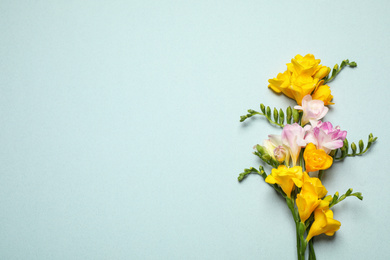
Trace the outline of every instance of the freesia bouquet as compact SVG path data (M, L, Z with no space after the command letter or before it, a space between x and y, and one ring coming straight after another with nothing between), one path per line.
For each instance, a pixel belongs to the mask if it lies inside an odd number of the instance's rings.
M321 181L324 171L332 166L335 161L341 161L345 158L364 154L378 138L369 133L367 144L360 140L357 145L353 142L349 145L347 138L347 131L341 130L339 126L334 127L332 123L322 121L329 110L327 105L333 105L330 87L326 84L333 80L344 67L357 67L356 63L345 60L341 62L340 66L336 64L332 70L328 67L320 65L320 60L315 58L311 53L304 56L298 55L287 64L286 71L269 80L269 86L275 93L282 93L297 102L297 106L289 107L285 110L267 107L260 103L260 111L248 110L248 114L241 116L241 123L252 116L259 115L264 116L271 124L281 127L282 131L280 135L269 135L262 145L256 144L254 154L264 162L272 167L271 173L267 175L262 165L257 169L253 167L246 169L239 176L237 180L241 181L250 173L258 174L285 199L293 217L296 226L297 254L299 260L304 260L306 250L310 259L316 259L313 243L314 237L323 234L331 236L340 228L341 223L334 218L331 208L348 197L354 196L361 200L363 199L362 194L349 189L341 197L337 191L334 195L327 195L327 190Z

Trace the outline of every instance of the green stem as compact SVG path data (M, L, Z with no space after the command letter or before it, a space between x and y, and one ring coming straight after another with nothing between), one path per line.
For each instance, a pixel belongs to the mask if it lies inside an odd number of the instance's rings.
M313 244L314 242L314 236L309 242L309 260L316 260L316 257Z
M306 242L303 237L305 230L303 229L301 233L301 227L300 229L301 224L300 220L299 215L296 208L295 208L293 200L290 198L286 197L286 201L289 208L293 216L296 227L297 250L297 252L298 260L305 260Z
M322 84L326 84L331 81L340 73L342 68L339 68L335 74L329 78L323 81L325 82Z

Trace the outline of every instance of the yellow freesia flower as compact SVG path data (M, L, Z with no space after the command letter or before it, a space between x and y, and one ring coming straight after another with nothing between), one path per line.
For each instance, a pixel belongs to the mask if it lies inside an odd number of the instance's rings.
M291 84L290 88L295 99L298 105L301 105L303 97L307 95L312 93L313 91L318 85L319 80L310 76L303 74L297 74L299 75L292 74L291 79Z
M332 94L331 96L331 91L329 86L327 85L322 85L323 81L322 80L319 84L319 85L312 95L312 99L318 100L322 100L324 103L324 105L332 105L335 104L331 102L333 98Z
M316 149L316 146L312 143L308 143L310 144L307 144L303 155L305 162L305 167L307 172L311 172L319 170L323 170L327 169L331 166L333 162L333 158L327 154L324 150L320 149Z
M269 84L270 83L268 87L272 89L274 92L279 93L283 92L286 96L293 99L294 97L292 89L290 89L291 83L291 72L287 70L283 73L279 73L276 78L268 80Z
M305 74L309 76L313 76L320 68L318 66L321 61L320 59L315 59L314 55L312 54L308 54L304 56L304 57L298 54L291 61L291 63L288 63L287 66L290 71L297 74Z
M323 202L319 199L326 195L327 191L325 187L324 187L319 179L315 177L310 177L305 171L303 174L303 183L301 191L297 196L296 203L301 221L304 222L308 219L314 210ZM329 201L328 204L329 206Z
M320 203L320 202L312 184L310 183L304 183L302 187L302 188L301 192L297 195L296 204L298 208L299 215L303 223L309 218L313 211L317 208Z
M308 241L314 236L316 236L324 233L329 236L333 236L336 231L340 229L341 223L333 218L333 212L329 209L324 210L319 208L314 211L314 217L315 219L309 231L308 235L306 239Z
M271 174L266 177L265 182L269 183L270 184L278 184L287 196L287 197L291 198L291 192L294 186L294 184L298 187L302 187L302 181L303 175L301 166L297 166L290 168L285 167L287 166L281 165L277 168L273 168Z
M313 54L308 54L303 57L300 55L296 55L287 66L288 69L283 73L279 73L277 77L269 80L268 82L270 83L268 87L277 93L281 93L285 94L289 98L295 99L298 104L301 105L302 99L305 96L312 93L316 89L318 88L320 80L329 74L330 68L325 66L319 65L320 61L319 59L315 59Z
M301 105L302 100L305 95L311 94L318 84L319 80L316 78L302 74L292 74L288 70L283 73L279 73L277 77L268 81L270 83L268 87L272 89L275 93L281 93L281 92L290 98L295 99L298 104Z

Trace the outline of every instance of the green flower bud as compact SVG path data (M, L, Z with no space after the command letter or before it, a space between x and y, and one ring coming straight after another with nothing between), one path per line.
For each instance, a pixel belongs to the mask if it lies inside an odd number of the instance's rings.
M348 150L348 140L346 139L344 139L343 143L344 143L343 147L347 147Z
M357 63L355 62L350 62L349 65L351 67L356 67L357 65Z
M299 119L299 114L298 110L294 109L292 109L292 113L294 122L297 123L298 123Z
M355 155L356 154L356 150L357 148L355 143L353 141L351 144L352 154Z
M358 199L363 200L363 196L362 196L361 192L357 192L352 195L355 195Z
M364 144L362 140L360 140L359 143L359 151L360 153L363 152L364 146Z
M286 120L288 124L291 124L292 110L290 106L289 106L286 111Z
M260 108L263 114L265 114L265 108L264 104L260 104Z
M256 149L261 155L265 153L264 148L264 147L258 144L256 145Z
M346 196L348 196L352 193L353 189L351 188L347 190L349 191L346 192Z
M269 106L267 106L266 114L268 118L269 117L270 119L271 115L271 110Z
M274 121L274 122L278 122L278 111L275 107L273 113Z
M279 112L279 124L283 124L284 122L284 113L282 109L280 109Z

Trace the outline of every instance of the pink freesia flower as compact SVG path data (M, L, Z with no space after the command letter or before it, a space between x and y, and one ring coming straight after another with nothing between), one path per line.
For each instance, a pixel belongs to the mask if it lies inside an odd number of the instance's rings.
M313 127L307 134L305 139L307 143L312 143L316 145L318 149L322 149L329 154L331 150L334 150L342 147L348 131L341 131L339 125L334 128L330 122L323 122L319 121L316 127Z
M317 124L318 120L322 119L327 113L329 109L328 108L324 106L324 102L321 100L312 100L312 96L310 95L306 95L302 100L302 106L295 106L294 108L298 110L303 110L302 121L303 125L307 124L309 121L314 128Z
M284 126L281 137L284 145L287 146L290 153L292 159L293 165L294 166L296 165L297 161L301 148L306 146L305 135L307 130L311 128L310 126L303 128L299 125L299 124L295 123L290 125L288 124Z

